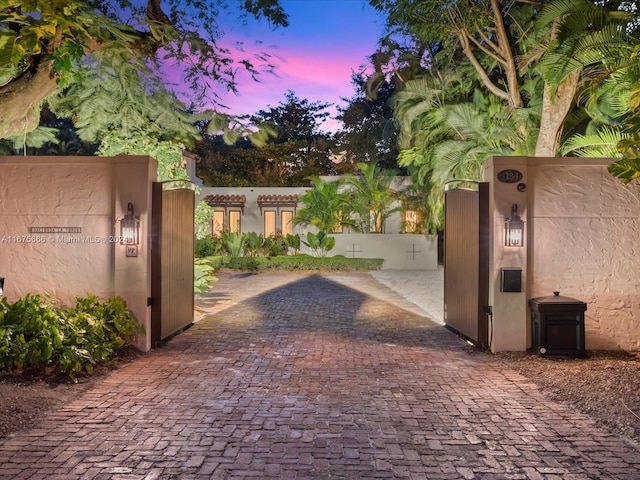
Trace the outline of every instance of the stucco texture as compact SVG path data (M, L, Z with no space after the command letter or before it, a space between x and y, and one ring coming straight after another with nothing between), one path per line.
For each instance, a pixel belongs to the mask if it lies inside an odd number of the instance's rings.
M617 349L636 350L640 349L640 216L640 190L636 187L625 187L607 173L606 160L584 165L568 165L559 159L558 164L530 164L528 171L533 189L528 214L530 247L528 267L530 297L546 296L557 290L563 295L584 301L588 307L585 317L586 349Z
M104 299L117 295L125 299L129 307L147 330L146 336L138 339L138 346L145 350L149 348L150 314L147 299L150 295L149 229L151 201L151 183L156 179L157 161L148 157L0 157L0 277L5 277L4 294L10 302L29 294L49 294L58 303L72 305L76 298L91 293ZM119 221L126 212L128 202L134 204L141 221L140 241L137 257L126 257L126 250L119 240Z
M0 190L0 215L2 219L0 238L2 245L0 252L1 275L6 278L6 294L12 300L29 293L43 293L39 287L61 301L69 303L73 300L68 293L91 292L102 296L108 294L112 287L111 272L113 244L109 244L109 237L114 235L113 214L113 193L109 182L104 181L110 177L111 165L35 164L25 162L2 167L2 186ZM78 228L80 233L52 233L30 232L33 227L65 227Z

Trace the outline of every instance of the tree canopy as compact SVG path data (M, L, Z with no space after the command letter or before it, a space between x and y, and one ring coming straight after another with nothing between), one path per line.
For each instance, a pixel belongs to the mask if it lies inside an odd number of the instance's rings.
M256 123L268 123L275 134L274 143L283 143L289 141L303 141L310 145L318 137L323 136L321 124L330 114L326 111L332 104L320 102L311 102L307 99L299 99L293 91L289 90L285 93L285 99L276 106L261 110L250 117Z
M430 192L431 204L441 206L442 183L453 178L480 179L484 160L493 155L555 156L559 154L601 155L615 152L615 146L624 134L622 126L630 112L629 87L640 78L638 63L631 55L638 42L639 13L635 2L576 0L494 0L441 2L430 0L369 0L372 5L387 16L388 34L374 58L375 73L368 81L372 85L392 77L398 81L398 89L392 100L399 131L399 164L408 167Z
M0 11L0 102L3 106L0 116L0 139L32 131L38 126L42 104L56 94L81 82L100 82L108 78L119 83L120 90L127 93L133 103L142 102L143 94L157 95L163 78L163 70L167 65L181 73L180 83L188 86L191 91L190 98L196 102L200 99L217 100L214 84L234 91L236 73L241 67L254 75L274 67L268 55L234 61L230 50L221 45L222 31L219 25L219 16L230 10L236 11L242 22L250 16L267 19L273 26L287 26L287 17L278 0L244 0L240 2L185 0L112 1L46 0L5 0ZM132 110L144 110L145 116L154 117L142 103ZM134 76L141 82L138 87Z
M376 92L369 92L367 88L367 79L363 73L354 73L351 80L356 93L350 98L342 98L348 104L343 107L338 107L338 120L342 121L343 127L336 133L337 147L344 163L355 165L356 163L378 161L379 167L397 169L397 134L393 117L391 99L396 90L394 79L386 80L376 86Z
M285 99L276 106L261 110L249 117L252 122L261 125L265 134L257 149L256 142L245 136L238 137L232 144L226 144L224 137L205 135L197 150L201 160L198 166L198 174L208 186L300 186L309 184L308 176L317 175L333 175L337 173L334 157L335 143L331 135L321 131L321 123L330 114L326 111L330 104L297 98L295 92L289 91L285 94Z
M388 0L370 0L374 6L387 14L389 33L407 35L413 40L412 46L421 57L424 74L441 82L455 71L467 82L467 99L477 87L514 112L523 109L535 109L536 117L526 114L531 121L517 124L521 138L536 136L534 155L539 156L555 156L558 152L564 129L572 113L587 97L589 93L613 73L628 66L634 40L631 35L638 13L626 2L594 2L587 0L516 1L486 0L476 2L456 1L445 4L436 1Z

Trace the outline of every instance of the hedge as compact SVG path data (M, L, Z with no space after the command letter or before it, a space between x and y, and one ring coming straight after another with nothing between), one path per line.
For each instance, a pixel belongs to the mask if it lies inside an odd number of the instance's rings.
M264 257L260 256L250 257L212 256L207 258L215 270L228 269L254 271L317 271L328 270L332 271L339 270L358 271L379 270L383 264L383 259L355 258L347 258L343 256L324 257L320 258L302 254L304 255L289 255L270 257Z

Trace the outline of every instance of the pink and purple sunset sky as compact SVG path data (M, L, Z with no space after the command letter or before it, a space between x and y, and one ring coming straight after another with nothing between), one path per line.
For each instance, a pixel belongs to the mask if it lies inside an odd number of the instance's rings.
M351 98L355 92L351 80L352 73L368 63L367 57L374 53L384 29L384 19L364 0L281 0L281 4L289 16L289 27L272 30L266 22L249 21L245 27L235 22L223 25L225 33L224 44L242 42L246 55L265 51L277 58L278 66L274 74L264 73L259 76L259 83L252 80L248 74L238 75L239 94L221 92L221 101L230 109L226 112L238 115L255 113L260 110L278 106L283 101L288 90L293 91L298 98L341 105L345 104L340 98ZM337 120L329 119L321 127L326 131L335 131L341 126ZM329 110L332 117L336 114L335 106Z

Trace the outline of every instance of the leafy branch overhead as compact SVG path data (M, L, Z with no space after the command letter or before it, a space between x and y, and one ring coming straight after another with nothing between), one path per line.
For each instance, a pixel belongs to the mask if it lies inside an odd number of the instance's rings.
M598 87L613 74L632 67L629 57L636 40L638 12L625 2L594 2L587 0L515 1L492 0L476 2L455 1L445 3L428 0L417 2L410 0L371 0L372 5L387 15L390 40L400 35L409 37L408 47L390 41L383 44L376 66L378 72L390 74L402 79L403 84L417 77L442 85L455 73L460 77L460 88L447 91L438 107L465 102L477 88L494 103L510 110L519 138L533 137L537 143L531 153L537 156L555 156L574 116ZM419 67L407 60L407 51L412 51L419 57ZM420 119L415 117L417 121L410 128L415 131L421 128Z
M461 178L481 180L485 161L492 156L508 155L550 157L561 155L609 157L623 154L625 158L611 166L610 171L626 182L638 179L638 101L628 92L636 90L640 72L637 54L640 23L640 13L635 2L597 2L590 0L496 0L439 2L434 0L370 0L370 4L387 17L387 34L372 60L375 71L368 83L370 90L384 80L394 82L396 89L392 101L399 142L398 164L408 170L427 193L431 219L441 217L443 202L443 186L448 180Z
M617 145L619 152L623 154L623 158L609 166L609 172L620 179L623 184L632 184L640 185L640 77L631 88L631 93L629 102L630 106L630 113L625 120L625 128L624 133L628 136L624 139L619 141ZM640 59L640 46L637 46L634 53L633 58L637 60Z
M83 80L90 79L92 73L101 78L106 75L118 80L123 91L128 91L130 77L122 74L125 64L116 59L126 59L147 78L162 78L163 66L169 63L182 76L181 81L191 89L190 98L197 102L206 99L214 103L220 99L215 94L214 85L235 91L235 76L240 69L249 70L252 75L275 68L267 56L243 59L239 63L233 60L232 51L221 44L222 32L218 23L219 16L234 10L241 21L246 21L249 15L267 20L274 27L287 25L287 16L277 0L247 0L240 2L185 0L149 0L146 4L123 0L86 2L77 0L4 0L0 13L0 101L3 106L0 116L0 139L31 131L38 126L40 107L50 96Z

